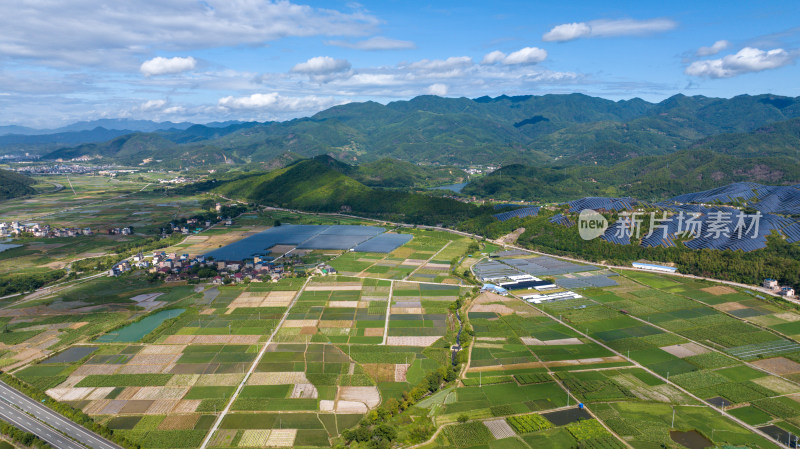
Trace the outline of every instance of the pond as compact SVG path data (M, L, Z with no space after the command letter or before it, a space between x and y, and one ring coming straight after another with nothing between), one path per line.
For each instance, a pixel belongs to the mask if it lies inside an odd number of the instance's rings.
M23 246L23 245L16 244L0 243L0 252L11 249Z
M690 449L702 449L714 446L713 442L694 429L690 431L670 431L670 437L673 441L682 445Z
M171 309L158 312L139 321L116 330L111 331L96 339L97 342L119 343L126 342L136 342L142 339L146 335L151 332L168 319L175 318L185 311L185 309Z

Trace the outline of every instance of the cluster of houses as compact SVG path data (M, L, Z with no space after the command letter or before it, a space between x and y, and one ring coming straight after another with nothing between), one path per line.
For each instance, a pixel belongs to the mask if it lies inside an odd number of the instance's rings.
M109 271L109 275L116 276L134 269L140 269L147 270L151 273L159 273L167 276L167 281L174 281L200 278L192 269L196 267L202 268L206 267L214 269L218 274L212 278L212 282L216 284L247 282L262 282L275 281L290 274L285 263L274 263L271 257L262 257L256 256L253 260L241 261L214 261L201 256L191 257L187 254L167 253L163 251L155 251L149 257L140 253L113 266ZM323 263L314 267L315 274L321 275L336 274L336 270L328 265Z
M763 283L763 287L772 291L782 296L787 297L795 297L795 291L792 287L788 286L779 286L778 281L774 279L765 279Z
M185 235L194 234L198 233L210 227L215 223L207 220L204 221L196 218L192 218L187 220L185 224L170 223L170 228L173 233L181 233ZM233 220L229 218L226 218L220 221L226 226L230 226L233 225Z
M131 227L124 227L120 228L118 227L116 228L111 228L107 229L107 234L110 235L129 235L133 234L133 228Z
M9 237L18 236L22 234L30 234L36 237L71 237L83 235L92 235L93 231L89 228L51 228L50 225L40 225L37 223L26 223L14 222L4 222L0 223L0 237Z

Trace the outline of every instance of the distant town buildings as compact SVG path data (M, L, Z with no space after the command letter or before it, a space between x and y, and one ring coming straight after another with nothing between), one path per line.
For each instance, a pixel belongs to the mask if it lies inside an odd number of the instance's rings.
M42 225L35 223L22 223L16 222L6 222L0 223L0 237L16 237L25 234L29 234L35 237L72 237L84 235L93 235L93 231L89 228L56 228L46 224Z

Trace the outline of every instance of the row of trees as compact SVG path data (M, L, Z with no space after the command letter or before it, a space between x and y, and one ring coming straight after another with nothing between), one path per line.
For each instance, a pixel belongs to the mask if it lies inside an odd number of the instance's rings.
M1 433L9 438L14 442L26 447L40 449L52 449L52 446L40 439L36 436L11 425L5 422L0 421L0 433Z

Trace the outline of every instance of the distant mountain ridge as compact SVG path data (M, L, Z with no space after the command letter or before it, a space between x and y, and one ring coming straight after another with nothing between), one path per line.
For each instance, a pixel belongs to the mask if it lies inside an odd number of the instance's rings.
M235 130L236 124L225 127L229 132L183 140L167 136L171 132L143 133L147 135L164 134L163 144L145 145L124 152L127 163L150 158L169 159L182 166L195 165L266 163L283 154L292 153L305 158L324 153L352 163L370 162L386 157L412 162L465 165L506 163L611 165L635 157L668 154L691 147L701 141L723 133L746 133L765 126L800 117L800 98L765 95L743 95L729 99L676 95L656 104L639 99L615 101L578 94L515 97L445 98L428 95L384 105L372 101L335 106L309 117L282 122L255 123ZM51 159L71 155L86 155L114 159L119 152L118 143L113 140L88 147L63 149L48 155Z

